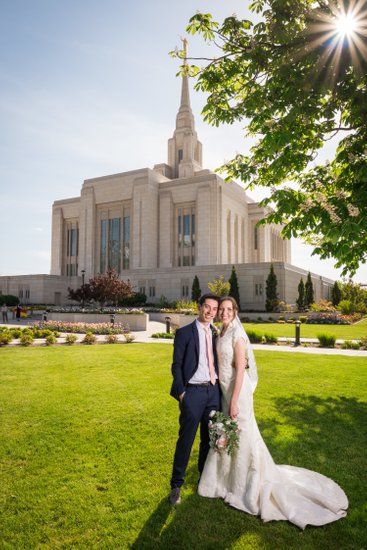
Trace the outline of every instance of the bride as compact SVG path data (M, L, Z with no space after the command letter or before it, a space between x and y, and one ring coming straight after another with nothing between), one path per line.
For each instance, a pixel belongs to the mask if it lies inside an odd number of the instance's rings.
M217 349L219 365L219 377L222 394L222 411L237 420L240 428L239 448L230 457L227 453L220 454L211 448L199 483L198 494L205 497L221 497L231 506L253 515L260 515L263 521L280 520L288 520L302 529L308 524L318 526L335 521L345 516L348 503L345 493L334 481L318 473L298 467L275 464L260 434L254 414L253 403L253 393L257 384L257 372L255 360L251 345L238 317L238 305L232 297L221 298L218 315L222 323L221 335L217 340Z

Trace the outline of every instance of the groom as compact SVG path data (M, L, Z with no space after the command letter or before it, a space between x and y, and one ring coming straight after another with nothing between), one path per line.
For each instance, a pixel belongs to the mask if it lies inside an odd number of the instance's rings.
M220 410L220 395L218 381L218 370L214 331L211 323L218 313L219 297L213 294L204 294L199 301L199 311L198 318L192 323L177 330L174 343L172 370L173 380L171 391L171 395L179 401L180 414L179 421L180 428L174 458L171 482L171 491L169 499L171 504L179 504L181 500L180 495L180 489L184 482L184 477L195 437L200 423L200 446L198 464L199 473L202 473L209 448L209 434L208 430L209 414L212 410Z

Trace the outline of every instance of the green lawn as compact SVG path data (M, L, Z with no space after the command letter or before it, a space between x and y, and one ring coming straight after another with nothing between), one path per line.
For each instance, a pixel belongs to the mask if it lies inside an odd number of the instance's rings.
M367 319L363 319L363 320L353 325L323 325L301 324L300 329L301 338L317 338L317 334L323 333L335 335L337 339L349 340L367 338ZM285 324L275 323L244 323L245 330L246 329L254 330L261 333L271 333L278 337L295 338L295 325L286 323Z
M316 470L331 477L343 487L350 499L350 509L345 519L321 528L308 527L304 532L286 522L262 523L260 519L230 508L221 501L201 498L196 493L196 475L197 441L190 464L181 505L173 510L167 503L172 458L177 432L178 404L169 396L172 347L162 344L134 344L40 348L4 348L0 350L0 398L1 416L0 441L1 485L0 500L0 547L4 549L134 548L138 549L280 549L361 549L367 546L367 512L365 500L367 408L366 389L367 359L359 357L329 356L260 351L256 353L260 378L255 404L259 426L276 462L297 465Z

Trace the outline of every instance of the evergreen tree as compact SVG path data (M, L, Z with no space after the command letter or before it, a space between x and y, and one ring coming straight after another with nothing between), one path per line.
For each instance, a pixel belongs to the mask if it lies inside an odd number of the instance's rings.
M298 311L303 311L305 307L305 286L303 280L303 278L301 278L298 287L298 297L296 301Z
M277 278L274 271L273 264L271 264L270 271L266 281L266 304L265 302L266 311L270 312L273 311L278 304L277 283Z
M314 303L314 290L310 272L309 271L305 285L305 306L309 308L311 304Z
M238 305L239 309L240 307L240 299L238 283L237 275L234 266L232 266L232 271L229 279L230 287L229 296L233 297L236 301Z
M198 302L199 299L201 295L201 290L199 280L196 274L195 276L192 284L191 297L192 301L197 302Z
M333 306L336 307L339 303L341 300L342 295L341 293L341 289L337 281L336 280L331 291L331 297Z

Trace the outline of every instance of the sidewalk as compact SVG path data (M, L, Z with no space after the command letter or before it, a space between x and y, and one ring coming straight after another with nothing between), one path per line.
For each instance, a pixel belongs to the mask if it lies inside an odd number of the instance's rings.
M294 338L278 338L278 344L253 344L253 349L258 350L276 352L286 352L331 355L339 355L359 357L367 357L367 350L357 350L334 348L321 348L314 345L319 341L317 339L301 338L301 343L306 345L294 346ZM150 343L173 344L173 339L166 339L152 338L151 335L158 332L165 332L166 328L165 324L160 322L150 321L148 331L142 331L130 332L134 337L134 343ZM31 320L23 319L18 322L14 321L5 325L10 328L15 327L20 327L24 328L33 324ZM99 343L105 343L105 335L96 335L96 341ZM37 339L34 343L35 346L45 345L45 339ZM64 344L66 334L61 334L60 338L57 339L59 344ZM76 334L78 344L82 341L85 335L83 334ZM19 340L15 339L8 346L14 346L19 345ZM118 341L124 344L125 340L123 335L118 335ZM342 344L344 340L337 340L337 344ZM289 345L282 344L282 342L290 342ZM1 322L0 326L5 326Z

